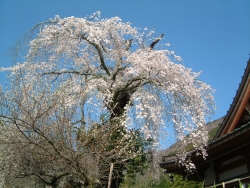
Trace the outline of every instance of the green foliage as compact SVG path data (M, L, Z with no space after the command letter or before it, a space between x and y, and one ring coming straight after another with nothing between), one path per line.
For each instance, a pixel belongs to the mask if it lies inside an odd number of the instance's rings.
M148 153L147 150L151 147L152 141L151 139L145 140L143 136L139 130L132 129L128 129L120 124L120 119L105 119L109 116L101 116L101 124L96 124L92 125L90 129L80 129L78 133L79 148L84 151L88 151L90 154L95 153L99 154L93 158L98 158L98 163L97 163L101 179L101 184L106 185L108 180L110 163L114 164L112 181L121 182L125 174L129 177L133 176L137 173L143 173L143 170L146 169L149 163Z
M243 188L243 186L240 180L239 183L239 187L242 188ZM250 188L250 184L249 183L247 188Z
M190 181L186 179L179 175L174 174L173 176L173 180L172 182L168 174L161 176L160 183L154 187L157 188L201 188L202 186L202 182L200 182Z
M208 138L209 136L208 141L209 142L211 142L212 141L220 126L220 124L218 124L218 126L208 132ZM190 151L195 149L193 145L193 143L189 143L186 147L186 151ZM177 153L177 149L171 152L169 152L168 156L176 155ZM186 136L189 137L189 135Z
M208 132L209 138L209 142L212 141L220 126L220 124L215 128L213 129Z
M175 174L171 175L171 174L163 174L160 178L159 180L151 179L145 180L148 182L138 182L137 179L133 178L127 178L125 182L122 184L122 188L164 188L202 188L203 186L203 182L190 181L186 179L179 175ZM171 176L173 177L171 179L170 175Z
M216 186L214 182L213 188L216 188Z

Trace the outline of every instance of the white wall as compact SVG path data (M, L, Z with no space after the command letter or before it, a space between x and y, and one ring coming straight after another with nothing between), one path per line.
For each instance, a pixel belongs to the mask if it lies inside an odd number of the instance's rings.
M211 166L205 171L204 175L205 181L205 186L210 185L208 184L213 184L216 180L216 178L214 172L212 168L212 166Z
M230 170L224 172L220 174L219 175L219 181L221 181L234 177L244 174L248 172L247 170L247 166L246 164L241 166L240 166Z

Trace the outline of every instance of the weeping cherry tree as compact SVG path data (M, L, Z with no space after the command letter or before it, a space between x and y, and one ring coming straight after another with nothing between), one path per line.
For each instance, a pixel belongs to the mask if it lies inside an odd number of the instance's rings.
M122 164L142 154L142 147L136 149L130 142L136 136L132 130L138 130L145 140L153 139L153 147L158 147L162 143L166 142L169 130L174 128L174 137L183 142L177 153L179 164L186 166L189 171L196 167L187 158L186 146L191 142L199 154L206 156L205 148L208 139L205 125L207 119L213 112L215 107L212 88L199 79L199 74L182 65L180 57L167 49L170 44L162 44L164 35L155 35L154 31L132 27L130 23L125 23L118 17L102 19L99 11L91 16L83 18L68 17L63 19L57 16L53 19L38 24L28 31L17 44L13 55L21 61L10 67L0 69L9 72L10 85L2 94L0 117L5 129L1 136L9 145L5 150L6 161L11 161L6 169L12 169L16 177L33 176L41 180L48 185L58 185L58 180L67 177L75 183L86 186L90 182L98 183L103 177L99 174L106 164L107 174L111 163L118 164ZM124 136L111 142L111 137L118 133ZM102 156L109 156L109 160L101 167L97 165L105 160ZM97 141L101 142L93 146L89 143ZM113 148L108 144L117 143ZM189 133L190 137L184 137Z

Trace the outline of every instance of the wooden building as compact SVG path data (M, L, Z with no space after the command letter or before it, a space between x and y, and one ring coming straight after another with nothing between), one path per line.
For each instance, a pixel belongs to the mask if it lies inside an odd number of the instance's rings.
M209 187L215 184L219 187L228 188L239 186L239 179L245 186L250 184L250 60L249 60L240 84L229 110L212 141L208 144L207 149L208 156L205 161L201 156L195 156L195 151L191 151L189 155L196 167L196 171L192 174L188 174L183 167L178 167L176 164L176 158L174 157L163 156L162 162L160 164L161 168L166 169L167 173L175 173L183 175L189 179L201 181L205 180L205 187Z

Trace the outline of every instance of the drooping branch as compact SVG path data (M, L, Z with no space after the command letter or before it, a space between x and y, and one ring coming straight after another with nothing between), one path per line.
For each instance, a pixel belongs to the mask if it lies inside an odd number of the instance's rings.
M150 44L150 48L153 49L156 44L161 40L164 35L165 34L162 34L157 38Z
M67 157L60 152L53 142L52 143L51 139L48 138L44 133L40 131L34 130L34 132L35 132L39 135L46 140L53 149L58 156L70 163L73 163L72 160Z
M30 128L31 127L33 126L31 125L29 125L29 123L21 119L15 118L16 119L12 119L8 117L1 115L0 116L2 118L7 119L11 121L12 121L12 122L23 136L24 136L25 139L27 139L28 143L36 146L40 148L45 152L49 153L52 157L52 153L47 150L46 148L41 145L37 143L32 141L25 133L26 132L22 130L21 127L16 121L20 121L25 124L28 124ZM36 131L33 128L34 132Z
M39 128L32 125L29 125L29 127L31 127L35 133L36 133L43 138L51 145L53 149L58 155L59 156L69 162L72 163L72 161L60 152L52 141L39 129L37 129ZM24 132L25 131L22 131L20 127L16 121L18 121L16 120L21 121L27 124L29 123L22 121L24 120L19 119L12 119L8 117L1 115L0 116L0 117L9 119L14 122L14 124L22 135L32 144L33 144L41 148L45 151L49 153L50 155L51 153L47 151L44 147L34 142L29 138L28 137Z
M67 172L65 173L63 173L56 176L46 175L41 175L37 173L24 174L23 176L36 176L38 178L47 185L53 186L58 180L65 176L71 175ZM51 180L47 180L47 178L43 176L49 176L49 179Z
M22 43L24 40L24 45L25 43L29 43L32 38L32 36L36 29L40 29L40 33L42 29L46 24L54 24L58 22L58 20L54 19L56 20L51 20L39 23L34 26L30 29L19 39L14 48L12 48L11 53L13 56L13 61L15 61L22 47Z

